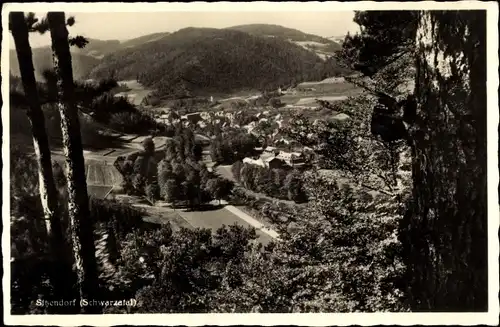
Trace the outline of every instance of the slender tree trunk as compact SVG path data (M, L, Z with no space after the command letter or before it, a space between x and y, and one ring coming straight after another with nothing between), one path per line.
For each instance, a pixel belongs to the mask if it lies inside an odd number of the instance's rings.
M408 271L410 305L416 311L487 311L487 208L486 135L486 11L422 12L417 32L417 59L416 96L418 104L417 118L410 132L412 142L413 170L413 205L403 222L403 233Z
M29 32L23 12L12 12L10 15L10 21L18 59L22 82L28 106L27 115L30 122L33 138L34 149L39 169L39 190L46 224L47 234L51 241L52 249L57 251L62 248L62 234L60 218L58 208L57 190L55 186L52 168L52 162L48 139L45 126L45 118L40 103L37 88L34 71L31 48L29 42Z
M68 192L68 213L70 218L74 257L77 271L78 283L81 298L90 300L98 299L98 279L94 238L93 231L93 224L90 217L89 204L86 181L83 151L77 107L74 102L74 85L70 51L65 16L64 12L49 12L47 16L52 41L53 63L57 77L58 99L57 105L61 116L61 125L63 140L63 145L66 158L66 172ZM87 313L98 312L99 308L91 306L83 308Z

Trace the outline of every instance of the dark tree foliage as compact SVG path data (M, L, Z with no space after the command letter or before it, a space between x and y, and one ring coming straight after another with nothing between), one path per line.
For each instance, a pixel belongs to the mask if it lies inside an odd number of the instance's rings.
M219 164L231 164L238 160L242 160L243 158L255 155L255 147L259 146L259 140L252 134L236 130L227 130L229 131L217 133L214 139L212 139L210 146L210 154L213 161Z
M37 168L33 157L28 154L21 148L14 148L11 154L11 190L12 194L11 207L11 254L13 258L11 265L11 301L13 314L41 313L58 314L76 314L77 307L71 306L62 307L54 306L35 306L36 299L53 300L72 300L78 296L78 291L75 286L63 290L54 288L47 281L52 278L67 279L67 285L76 285L76 278L74 272L71 268L73 261L72 255L69 250L71 241L69 235L67 196L65 189L65 177L59 164L54 162L54 175L59 191L59 198L61 217L65 238L60 246L63 250L62 255L55 260L49 255L49 244L44 232L43 211L38 189ZM134 208L118 202L90 198L90 219L95 227L96 234L102 231L110 236L105 253L117 255L120 248L119 244L127 234L133 231L138 231L148 228L142 219L143 213ZM106 288L101 288L103 298L110 299ZM104 280L100 279L101 286L105 284ZM99 259L103 257L98 254Z
M300 172L294 170L277 168L271 169L238 161L236 161L231 168L233 175L237 182L241 183L245 188L258 193L263 193L274 198L294 201L298 203L307 202L307 196L304 189Z
M355 13L354 21L360 26L361 32L354 35L347 35L339 55L343 62L348 64L351 68L361 72L366 76L372 77L383 68L407 54L413 54L415 50L415 34L418 15L418 11L398 11L396 15L394 11L359 11Z
M448 311L485 310L487 301L486 228L486 134L485 88L486 65L484 12L470 11L391 12L369 12L356 13L356 20L361 26L361 34L347 37L341 54L350 66L376 81L399 63L414 70L400 68L401 74L394 74L396 83L404 84L402 76L409 71L415 78L415 95L401 101L396 93L379 95L379 106L374 108L372 131L387 141L406 138L412 151L413 197L401 227L401 238L404 246L408 303L413 310L444 310ZM393 103L398 103L402 113L395 114Z

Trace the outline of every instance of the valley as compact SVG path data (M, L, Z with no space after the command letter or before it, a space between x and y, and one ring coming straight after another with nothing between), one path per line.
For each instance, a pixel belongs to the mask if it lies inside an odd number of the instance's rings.
M342 46L331 39L272 24L254 24L220 28L185 27L173 32L159 32L123 41L90 39L87 47L70 49L75 83L62 90L57 78L61 71L43 72L53 54L46 48L33 49L35 74L32 100L39 96L39 108L29 101L18 71L12 64L10 80L12 105L10 111L11 172L15 229L13 246L17 262L23 258L23 248L35 247L33 231L25 232L26 216L43 226L43 218L52 215L60 219L65 239L57 242L76 258L85 249L86 258L95 259L99 291L105 296L146 298L144 308L134 308L131 312L153 309L161 298L158 312L201 311L213 305L209 312L264 311L315 311L313 300L320 299L323 306L350 305L350 300L331 301L317 296L324 288L332 296L341 298L347 287L341 279L346 278L352 284L376 262L377 269L390 275L398 259L385 260L394 245L402 204L408 195L411 173L410 157L403 142L384 143L374 132L371 113L378 100L364 89L349 82L353 71L337 58ZM55 191L44 201L41 181L50 186L50 179L42 180L39 171L50 172L48 160L37 166L50 153ZM35 150L33 137L46 137L50 147L42 157ZM293 295L282 295L283 301L301 301L299 305L275 302L274 295L266 299L266 292L280 293L282 289ZM45 120L45 131L33 129L32 110ZM378 280L362 281L365 289L382 289ZM67 169L65 153L78 153L71 158ZM257 308L268 303L278 303L272 309ZM79 249L75 245L79 237L87 240ZM71 133L67 131L70 122L79 122ZM44 210L49 201L57 210ZM389 302L397 296L388 291ZM225 304L220 309L211 302ZM58 221L47 219L49 226ZM84 195L85 186L89 200Z
M257 228L258 241L265 245L277 237L277 233L265 227L261 223L235 207L226 203L222 205L215 203L212 208L200 210L174 209L167 203L161 201L152 206L150 202L141 197L124 195L122 190L123 178L122 174L115 168L114 163L119 156L125 156L135 153L140 149L145 137L134 135L121 134L114 136L120 140L121 147L115 148L99 149L98 151L84 150L88 192L91 197L102 199L113 199L131 205L145 213L144 221L156 224L170 224L176 231L182 227L189 228L207 228L215 231L222 227L236 224L245 227ZM143 91L142 86L134 81L120 81L120 84L125 84L131 88L130 92ZM65 156L60 150L52 151L52 158L64 167ZM166 140L164 137L153 138L157 149L161 149ZM206 164L211 165L211 160Z

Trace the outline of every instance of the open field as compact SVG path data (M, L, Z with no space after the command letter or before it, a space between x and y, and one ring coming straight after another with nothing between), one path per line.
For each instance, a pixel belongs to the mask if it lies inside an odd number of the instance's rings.
M323 95L345 95L346 93L357 92L363 91L362 89L355 85L344 81L344 82L331 79L327 79L322 81L317 81L305 82L298 85L296 89L297 93L298 94L306 96ZM315 89L313 90L306 90L308 89Z
M129 98L130 101L135 105L140 105L142 101L145 97L151 93L151 90L147 89L141 84L135 80L128 80L126 81L120 81L117 83L121 84L125 84L128 88L129 86L130 90L123 92L122 92L118 94Z
M115 167L111 165L95 164L87 164L87 183L93 185L120 185L123 179L121 175Z
M193 226L186 221L186 220L182 218L178 211L174 211L173 209L160 207L146 206L140 206L146 213L146 217L144 217L144 221L157 224L163 224L170 223L173 230L178 230L182 228L193 228Z
M113 186L118 186L122 184L123 179L121 175L112 164L112 162L108 162L101 160L90 159L86 156L85 161L87 182L89 189L89 193L101 194L103 191L98 188L101 187L108 188L108 190ZM60 164L63 168L65 164L65 160L63 156L56 154L52 158ZM90 189L91 185L95 189L91 193Z
M179 214L191 225L196 228L208 228L215 231L224 225L227 226L237 224L246 227L252 227L251 225L237 216L237 215L223 207L219 208L213 208L215 209L204 211L179 211ZM264 245L268 244L273 239L268 235L260 230L256 230L258 236L258 240Z
M292 98L286 99L291 102L290 104L298 105L296 106L316 105L316 100L321 100L333 102L336 101L341 101L345 100L349 97L347 96L341 95L343 96L330 96L310 97L304 97L297 100L297 101L293 103L294 99L296 98Z
M93 185L88 184L87 187L88 195L96 198L103 199L110 193L113 187L113 186Z
M226 165L222 166L217 166L216 171L222 177L234 182L236 182L231 170L231 165Z

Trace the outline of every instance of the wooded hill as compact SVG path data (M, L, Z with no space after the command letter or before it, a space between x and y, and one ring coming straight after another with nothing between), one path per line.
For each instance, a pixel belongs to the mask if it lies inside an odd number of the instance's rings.
M113 77L118 80L136 79L146 86L157 90L157 95L166 98L174 98L217 93L228 93L236 91L274 89L279 86L284 87L304 81L321 79L346 73L345 69L339 67L334 59L326 60L322 59L313 51L296 44L290 40L317 42L339 46L328 39L275 25L246 25L225 29L201 28L185 28L173 33L156 33L122 42L115 40L104 41L91 39L86 48L73 50L73 65L75 79L99 79ZM37 74L44 69L51 67L50 47L34 49L34 61ZM19 75L17 59L13 50L10 59L12 75Z
M137 79L146 86L157 89L160 96L180 97L209 92L229 92L247 89L271 89L307 80L321 79L332 61L325 62L312 52L281 38L268 38L228 29L186 28L155 41L143 44L139 47L123 50L105 57L102 61L91 73L88 77L100 79L114 73L117 79ZM334 73L342 74L342 70Z
M236 30L258 36L276 37L291 41L300 42L315 42L324 44L324 50L332 52L341 49L341 46L337 43L330 39L316 35L305 33L299 30L271 24L249 24L247 25L241 25L230 27L227 29Z

